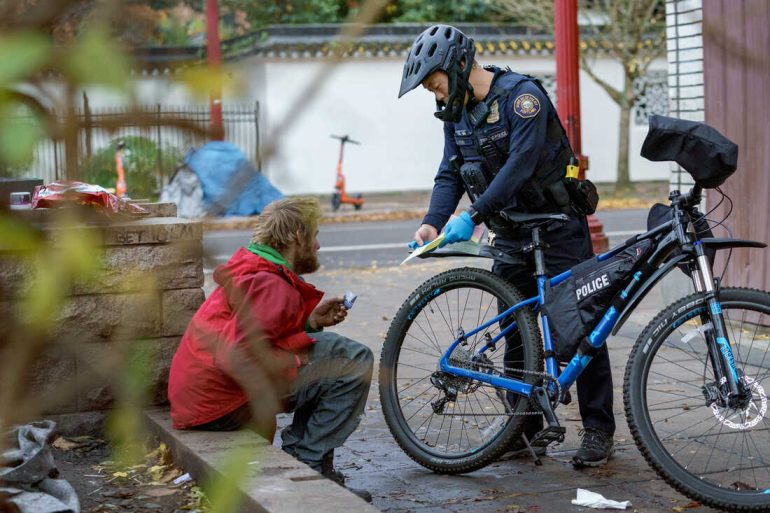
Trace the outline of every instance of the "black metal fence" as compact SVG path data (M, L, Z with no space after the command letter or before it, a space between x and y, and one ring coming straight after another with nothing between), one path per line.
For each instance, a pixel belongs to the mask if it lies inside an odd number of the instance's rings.
M81 165L105 148L114 149L116 141L132 136L140 136L151 141L158 149L154 167L160 182L173 171L176 161L172 156L182 156L191 148L198 147L206 142L199 132L168 126L170 120L180 121L200 128L201 132L209 129L210 119L209 107L192 105L174 106L160 104L135 106L130 109L122 107L89 107L87 102L75 112L81 127L77 134L78 156ZM259 102L252 104L223 104L223 117L224 140L238 146L245 156L260 169ZM67 160L64 142L45 139L36 148L33 162L22 176L42 178L45 183L63 178ZM136 114L136 122L132 122L130 115L125 123L128 114ZM122 120L117 130L112 130L118 119Z

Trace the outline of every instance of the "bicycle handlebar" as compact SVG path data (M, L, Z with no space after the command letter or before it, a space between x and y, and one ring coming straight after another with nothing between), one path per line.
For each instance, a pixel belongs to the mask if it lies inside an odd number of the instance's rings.
M697 206L701 202L702 198L702 194L703 190L701 186L696 184L691 189L684 197L684 204L688 206Z
M347 134L343 136L340 136L332 134L329 136L331 137L342 141L343 145L345 143L352 143L358 145L362 144L361 143L357 141L351 139Z

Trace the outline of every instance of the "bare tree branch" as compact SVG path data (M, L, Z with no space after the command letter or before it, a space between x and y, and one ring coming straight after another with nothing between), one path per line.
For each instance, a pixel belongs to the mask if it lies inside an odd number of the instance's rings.
M615 88L595 74L595 73L590 66L584 54L581 54L581 68L593 80L610 96L613 101L619 105L621 105L623 101L623 92Z

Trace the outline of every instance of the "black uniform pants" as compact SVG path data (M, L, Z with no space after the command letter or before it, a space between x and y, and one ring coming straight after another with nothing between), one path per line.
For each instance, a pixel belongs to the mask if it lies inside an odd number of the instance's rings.
M610 435L614 434L615 424L613 409L613 390L611 370L607 347L605 343L598 351L586 369L577 379L577 388L579 408L584 427L598 429ZM566 225L544 234L544 240L550 245L545 251L545 261L548 276L554 276L593 256L586 218L571 219ZM496 260L493 266L493 273L511 283L527 298L537 295L537 285L534 276L535 269L533 254L522 255L518 253L519 257L524 257L527 262L525 266L508 264ZM506 362L522 361L521 341L517 333L513 333L506 341ZM523 246L531 242L529 238L520 240L495 239L494 246L507 252L515 252ZM543 428L543 417L531 417L524 432L529 436Z

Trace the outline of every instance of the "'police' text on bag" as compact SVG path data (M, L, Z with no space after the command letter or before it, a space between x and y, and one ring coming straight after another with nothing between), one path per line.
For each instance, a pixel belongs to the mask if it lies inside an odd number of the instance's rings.
M577 299L578 301L594 293L599 290L609 286L610 283L608 274L603 274L603 275L587 283L581 287L576 291Z

